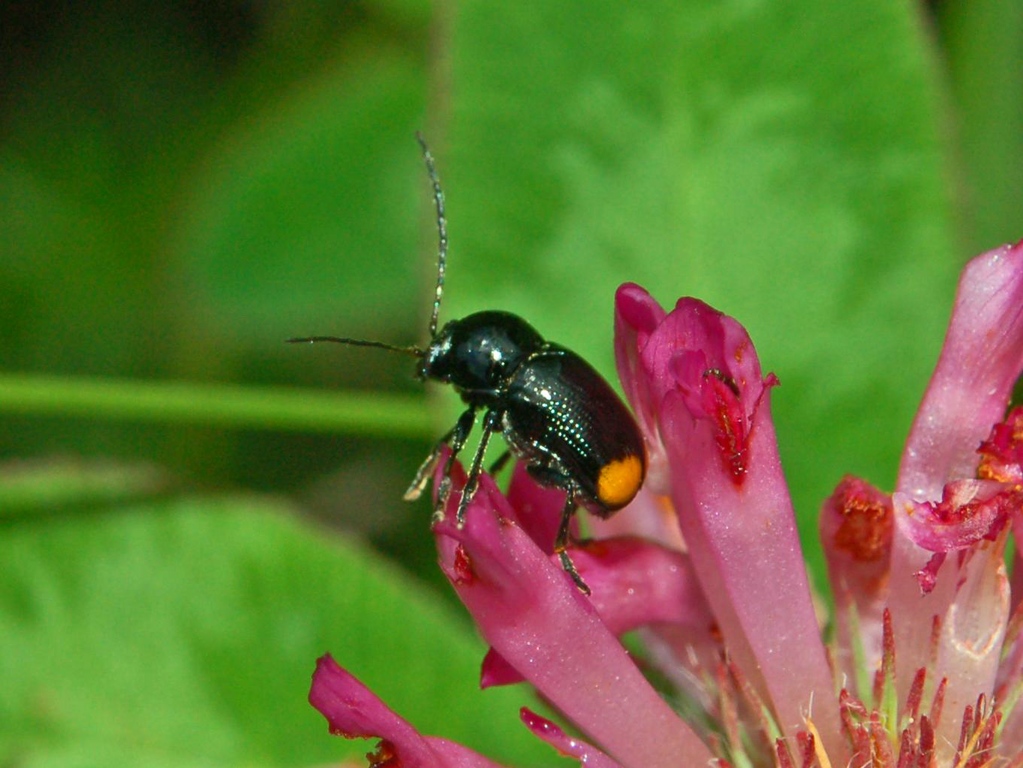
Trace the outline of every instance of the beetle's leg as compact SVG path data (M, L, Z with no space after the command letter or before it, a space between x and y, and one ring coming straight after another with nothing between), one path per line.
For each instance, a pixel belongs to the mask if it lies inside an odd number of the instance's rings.
M475 422L476 406L471 406L461 416L455 426L455 433L451 443L451 450L445 463L441 475L441 484L438 490L438 502L433 513L433 521L437 522L443 519L446 505L452 485L451 474L452 467L458 455L464 446ZM485 420L483 440L487 440Z
M419 498L439 460L445 446L450 446L451 452L446 462L440 487L437 490L437 501L434 514L435 520L443 516L442 511L450 489L449 472L454 459L464 446L475 422L475 408L470 406L459 418L455 425L438 442L419 468L404 495L405 501L411 501Z
M582 593L590 596L591 591L576 569L567 551L569 536L569 530L571 518L576 508L575 495L570 489L567 496L554 546L554 551L559 557L562 566Z
M498 458L497 460L493 462L488 470L488 474L492 476L500 472L507 464L512 455L510 450L505 450Z
M566 472L549 463L533 463L526 466L527 471L538 484L544 487L562 489L567 493L558 531L554 543L554 553L558 555L562 566L582 593L590 596L591 591L576 569L567 551L570 534L571 518L577 507L578 487Z
M483 420L482 431L479 444L468 473L456 513L456 524L460 528L464 525L467 507L476 491L484 457L490 438L500 422L500 415L497 411L489 410ZM448 477L447 471L444 478Z

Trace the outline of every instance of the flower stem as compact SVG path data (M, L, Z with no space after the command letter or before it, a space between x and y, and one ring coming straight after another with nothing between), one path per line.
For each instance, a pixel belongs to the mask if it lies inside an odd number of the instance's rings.
M92 418L318 432L354 433L400 437L431 437L433 426L421 397L373 394L337 393L275 387L243 387L231 385L19 374L0 374L0 414Z

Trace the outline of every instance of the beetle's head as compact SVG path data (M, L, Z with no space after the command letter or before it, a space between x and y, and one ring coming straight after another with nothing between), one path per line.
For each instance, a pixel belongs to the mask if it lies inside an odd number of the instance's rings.
M448 383L463 391L493 391L502 389L507 378L524 359L544 345L542 337L527 323L517 316L506 312L485 311L446 323L426 347L419 373L420 378Z

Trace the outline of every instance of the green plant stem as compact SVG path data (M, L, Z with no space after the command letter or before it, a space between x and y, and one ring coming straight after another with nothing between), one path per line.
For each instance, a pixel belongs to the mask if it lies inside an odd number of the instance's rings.
M36 416L77 417L152 422L182 423L233 427L361 434L401 437L430 437L433 433L428 411L422 398L374 394L336 393L297 389L244 387L227 385L64 377L22 374L0 375L0 413Z

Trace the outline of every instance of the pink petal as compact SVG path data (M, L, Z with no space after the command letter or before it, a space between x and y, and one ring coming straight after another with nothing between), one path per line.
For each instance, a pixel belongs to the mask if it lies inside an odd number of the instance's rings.
M331 656L325 655L318 660L309 696L310 703L326 717L331 733L349 738L377 738L382 740L381 749L392 751L397 764L404 768L500 768L498 764L462 746L443 739L421 736L412 725L393 712L356 678L336 663Z
M994 541L981 537L966 549L930 555L922 560L919 570L908 575L893 572L892 615L897 662L896 666L898 695L903 701L912 683L909 679L930 661L933 646L928 637L919 639L921 625L931 626L935 618L941 623L936 642L937 661L927 671L937 679L947 678L944 706L945 715L936 725L938 745L955 744L963 711L982 693L989 698L994 690L1009 613L1009 588L1003 557L1007 528ZM893 497L896 519L916 515L918 502L897 492ZM907 599L906 581L913 586L913 600ZM920 580L931 590L921 595ZM922 648L910 644L914 639L925 644ZM896 542L909 539L903 535L896 535Z
M524 681L524 677L491 647L485 655L481 665L480 682L481 690L496 686L517 684Z
M1013 246L1004 246L976 257L967 265L961 277L950 324L937 366L914 422L901 462L897 490L918 500L935 500L940 498L943 486L951 480L973 477L979 460L976 449L994 424L1001 421L1015 382L1023 369L1023 245L1022 241Z
M683 553L686 548L679 529L676 515L669 496L655 494L645 485L628 506L604 520L592 515L588 521L588 527L594 537L600 539L622 536L635 536L644 538Z
M520 713L522 720L535 735L552 746L566 756L573 757L588 768L620 768L619 764L607 755L586 742L567 735L561 728L551 721L523 707Z
M518 526L507 520L511 510L488 476L483 478L468 511L466 525L461 531L448 521L434 526L441 564L486 641L539 692L620 763L631 768L703 764L712 757L703 743L658 695L565 572L555 565Z
M715 621L696 578L688 557L680 553L637 538L621 538L599 540L572 550L572 559L584 580L592 590L591 601L601 619L614 635L620 636L628 631L652 624L674 624L692 628L709 636L714 628Z
M960 480L946 485L940 502L917 502L899 494L904 514L899 516L900 532L920 547L930 552L945 553L967 549L984 540L995 541L1005 528L1012 513L1020 509L1021 494L1000 482L978 480Z
M565 502L565 493L561 490L542 487L530 477L523 462L516 462L508 489L507 498L514 515L511 519L518 523L529 536L546 552L551 553Z
M1014 384L1023 368L1023 243L992 250L973 259L963 272L942 352L912 428L900 467L894 508L900 530L912 531L913 502L938 501L947 482L975 477L980 458L976 450L996 422L1001 422ZM961 683L974 686L973 697L978 691L991 692L996 652L987 645L1004 624L1001 579L997 563L984 564L974 557L966 567L945 563L930 593L922 598L915 574L933 572L932 553L917 545L908 535L896 535L893 548L890 605L899 664L898 687L900 697L906 696L915 670L927 664L932 617L939 617L945 628L942 645L948 655L938 671L962 670L968 655L976 656L973 672ZM991 588L990 596L978 605L965 606L964 599L976 599L981 584ZM995 546L978 545L978 555L995 556ZM963 621L962 616L986 615L985 621ZM943 728L938 737L955 740L956 736ZM978 583L966 583L972 576Z
M773 376L763 377L752 342L740 324L695 299L682 299L639 349L645 385L632 387L651 399L646 406L656 417L671 469L672 495L683 535L699 579L725 639L726 648L763 698L771 705L784 733L794 738L812 704L814 720L832 755L843 755L848 750L840 737L838 704L811 597L791 503L779 459L769 404L769 388L777 382ZM640 304L637 288L630 288L630 304Z
M821 538L828 565L829 580L834 598L836 631L835 660L842 674L848 678L861 698L869 694L872 683L870 672L880 667L882 651L882 615L886 604L893 531L893 517L891 497L858 478L845 477L823 507L819 521Z
M630 631L643 629L648 663L695 700L705 700L709 690L703 685L708 670L714 669L724 654L719 628L693 569L691 560L686 554L633 537L620 537L595 542L572 551L573 559L581 575L592 590L591 600L601 619L615 635L620 636Z
M1018 590L1023 572L1018 541L1023 540L1023 516L1017 515L1013 517L1013 536L1017 543L1016 555L1013 559L1013 572L1010 588L1012 595L1011 617L1007 629L1002 658L996 681L996 700L1005 714L1003 725L1003 744L1023 745L1023 707L1016 706L1007 711L1006 703L1018 697L1023 690L1023 616L1019 607L1021 598Z
M649 378L644 375L639 354L665 317L665 312L645 290L628 282L618 288L615 300L615 345L618 374L628 401L631 405L646 442L648 465L644 488L657 494L666 495L670 493L670 479L666 453L660 437L655 408L655 402L649 388Z
M704 598L687 557L680 553L637 538L622 537L591 542L571 549L572 559L584 581L592 589L591 602L605 626L617 637L629 631L651 625L677 625L684 628L691 643L698 637L704 646L710 643L715 631L715 621ZM481 687L521 682L523 677L499 654L491 648L484 660L481 678Z

